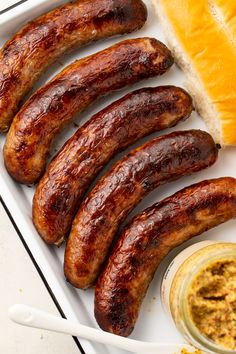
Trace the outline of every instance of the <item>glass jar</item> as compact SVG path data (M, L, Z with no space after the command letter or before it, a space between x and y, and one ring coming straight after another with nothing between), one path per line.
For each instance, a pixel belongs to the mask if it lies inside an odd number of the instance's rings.
M178 330L186 340L196 347L209 353L218 354L235 354L236 350L228 349L216 343L200 332L200 331L194 323L190 315L188 297L190 293L190 287L194 280L203 270L217 262L227 262L230 260L236 261L236 243L228 243L207 241L203 241L195 244L187 248L183 251L171 262L164 275L161 287L161 293L162 303L173 319Z

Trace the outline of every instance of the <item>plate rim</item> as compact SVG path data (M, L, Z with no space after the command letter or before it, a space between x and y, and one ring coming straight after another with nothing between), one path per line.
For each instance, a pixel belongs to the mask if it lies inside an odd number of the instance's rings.
M32 253L17 224L4 199L0 193L0 202L5 212L13 227L19 238L31 261L47 291L56 307L59 313L62 318L67 319L67 318L57 298L48 282L35 258ZM76 336L72 336L73 339L75 343L81 354L87 354L84 349L79 340Z

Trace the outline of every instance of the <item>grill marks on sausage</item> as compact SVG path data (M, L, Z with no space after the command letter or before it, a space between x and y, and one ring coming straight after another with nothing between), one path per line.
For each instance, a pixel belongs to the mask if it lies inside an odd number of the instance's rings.
M55 9L39 17L25 26L8 41L0 52L0 92L0 131L7 131L22 99L46 67L67 51L90 42L115 35L128 33L136 30L142 27L147 18L147 10L144 4L141 0L125 0L121 1L107 0L102 0L95 2L91 0L78 0Z
M109 48L91 56L80 60L67 67L50 82L34 94L27 102L15 118L7 137L6 143L4 147L4 156L6 168L13 178L22 183L34 183L40 178L44 171L51 144L54 138L73 117L77 113L81 112L98 98L115 90L153 76L163 74L162 62L167 56L172 64L173 58L165 45L156 40L148 38L142 38L123 41ZM21 153L18 148L22 141L29 147ZM147 57L143 63L143 53Z
M134 150L114 165L112 169L100 180L82 204L74 220L66 248L65 257L65 274L68 280L76 287L85 288L94 283L105 261L114 237L120 225L129 213L140 201L149 192L160 185L208 167L216 161L217 155L217 149L210 135L205 132L192 130L190 131L176 132L153 140ZM86 267L90 271L89 276L85 277L79 272ZM88 262L89 254L93 255L94 261Z
M173 248L213 227L236 217L236 180L232 178L220 178L214 180L204 181L186 188L145 210L131 221L124 230L115 246L106 266L97 283L95 294L95 315L100 326L105 330L119 335L128 336L132 331L137 319L142 300L158 266L163 259ZM122 298L118 293L126 290L126 301L131 304L120 308ZM143 261L138 263L139 258Z
M50 165L45 175L40 182L35 194L33 206L33 215L35 226L42 237L49 243L60 243L67 236L74 216L85 192L89 185L104 165L117 153L147 134L175 125L179 120L188 118L192 110L192 101L189 95L182 89L171 86L141 89L127 95L96 114L70 138Z

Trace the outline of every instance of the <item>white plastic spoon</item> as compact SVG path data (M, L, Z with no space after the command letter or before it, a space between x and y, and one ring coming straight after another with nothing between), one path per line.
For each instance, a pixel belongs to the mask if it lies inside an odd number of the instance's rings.
M58 317L28 306L20 304L16 304L11 307L10 308L8 313L11 320L21 325L53 331L72 335L105 344L111 345L133 353L146 354L144 353L153 354L179 354L184 346L190 353L194 353L195 349L189 345L183 344L151 343L129 339L116 335L75 323L65 319Z

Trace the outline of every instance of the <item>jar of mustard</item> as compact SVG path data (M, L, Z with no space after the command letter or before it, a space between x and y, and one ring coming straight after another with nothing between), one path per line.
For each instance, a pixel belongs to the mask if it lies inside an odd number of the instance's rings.
M183 251L171 262L164 275L161 288L161 295L163 304L172 317L178 330L185 338L189 342L195 346L209 353L220 354L236 354L236 244L219 242L204 241L195 244L187 248Z

